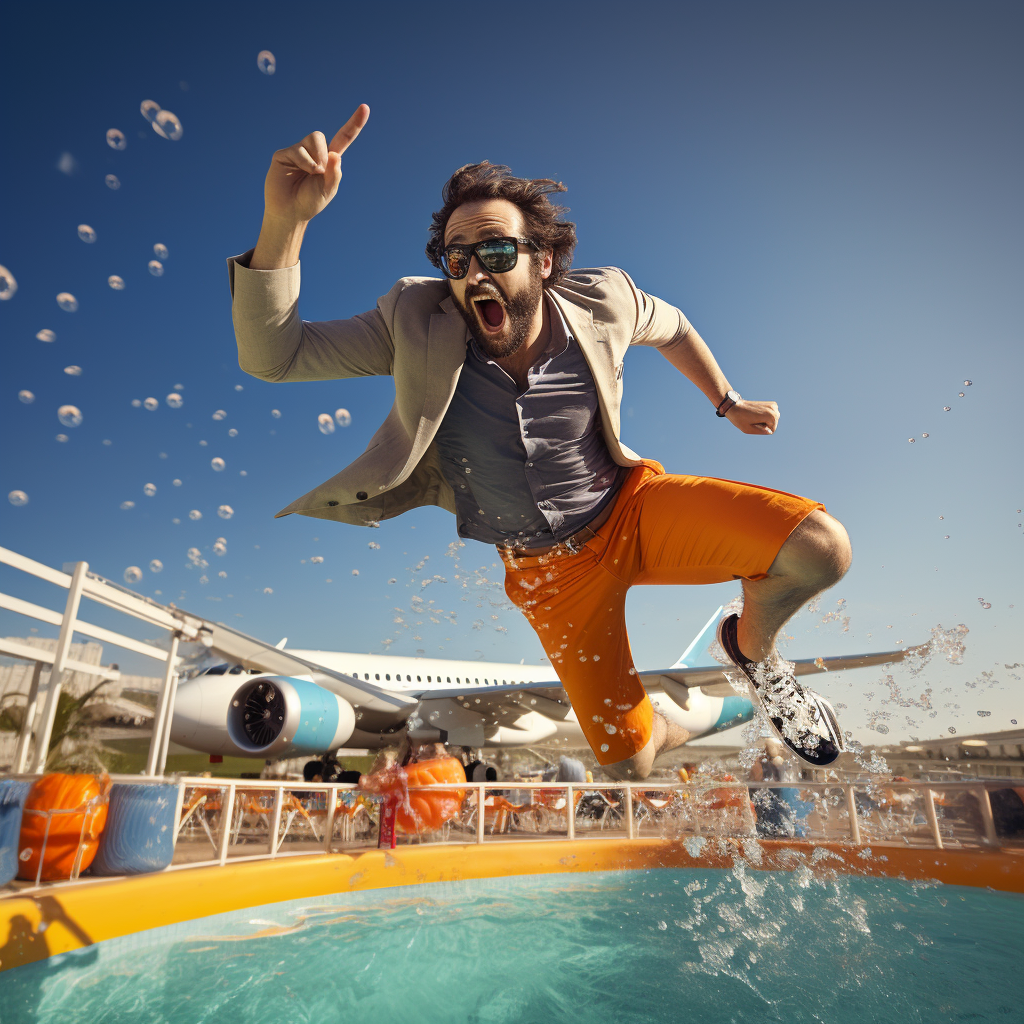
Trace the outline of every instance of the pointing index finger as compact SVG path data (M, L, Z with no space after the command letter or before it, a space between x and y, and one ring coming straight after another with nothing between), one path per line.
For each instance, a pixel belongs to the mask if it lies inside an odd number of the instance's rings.
M360 105L349 119L335 135L328 148L329 152L341 154L353 142L367 122L371 111L366 103Z

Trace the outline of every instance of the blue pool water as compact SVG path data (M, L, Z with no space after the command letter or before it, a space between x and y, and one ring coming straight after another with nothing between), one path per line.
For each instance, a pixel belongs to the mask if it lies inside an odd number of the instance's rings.
M126 937L0 975L0 1021L118 1021L227 1024L368 1022L374 1024L610 1022L788 1022L1020 1022L1024 1017L1024 899L983 890L874 879L814 877L808 870L769 874L740 867L732 871L661 870L527 877L400 888L274 904Z

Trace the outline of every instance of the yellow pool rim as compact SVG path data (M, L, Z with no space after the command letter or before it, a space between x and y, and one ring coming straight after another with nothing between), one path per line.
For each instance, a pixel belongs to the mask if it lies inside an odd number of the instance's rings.
M723 869L741 861L755 870L792 870L805 863L817 871L923 880L1024 894L1024 850L945 850L810 843L788 840L709 839L694 857L678 839L587 839L582 841L498 842L481 844L404 846L392 851L373 850L250 861L55 886L26 895L11 894L0 898L0 972L112 939L186 921L270 903L392 887L511 876L661 868Z

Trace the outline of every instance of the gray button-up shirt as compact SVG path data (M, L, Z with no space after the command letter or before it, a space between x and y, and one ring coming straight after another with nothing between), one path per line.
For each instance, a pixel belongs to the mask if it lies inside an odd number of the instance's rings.
M528 388L522 394L510 374L485 355L471 337L457 388L435 438L447 479L454 489L459 536L494 544L511 544L524 549L545 547L571 536L593 520L614 496L628 471L613 462L603 438L595 382L585 359L555 303L548 299L551 318L551 342L537 364L528 369Z

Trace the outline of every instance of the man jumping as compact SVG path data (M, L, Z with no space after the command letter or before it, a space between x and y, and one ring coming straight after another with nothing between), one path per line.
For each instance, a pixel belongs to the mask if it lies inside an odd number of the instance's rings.
M707 397L715 414L748 435L772 435L780 415L775 402L744 400L731 386L704 342L679 309L642 291L618 268L571 270L576 228L548 198L565 187L549 179L527 180L487 161L458 169L442 189L443 208L433 214L426 253L445 278L403 277L370 311L345 320L311 323L298 318L299 253L306 226L336 195L341 179L341 155L369 120L369 108L362 104L329 144L319 131L274 154L265 184L265 213L256 249L229 261L240 367L257 378L275 382L392 375L397 397L387 418L358 460L281 511L365 526L430 503L455 513L459 536L497 545L506 566L505 592L533 625L600 765L615 779L645 778L658 754L686 741L688 734L654 711L633 666L624 620L626 592L634 584L703 584L742 580L743 610L719 623L722 650L746 678L779 738L802 759L816 766L832 763L843 749L842 733L829 702L798 682L773 648L779 630L801 605L842 578L852 559L846 530L815 501L756 485L667 473L659 463L639 457L618 440L624 358L631 344L653 346Z

